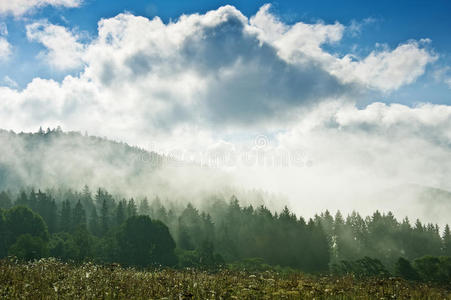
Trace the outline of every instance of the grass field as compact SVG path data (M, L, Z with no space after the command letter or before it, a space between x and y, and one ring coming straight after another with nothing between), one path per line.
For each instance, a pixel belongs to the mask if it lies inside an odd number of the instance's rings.
M0 261L0 298L5 299L139 299L331 299L451 299L451 292L445 288L426 284L412 283L396 278L359 280L351 277L319 277L300 274L281 275L273 272L252 273L223 270L215 273L193 270L173 270L141 271L113 266L100 266L88 263L78 266L60 262L53 259L44 259L39 261L28 263L22 263L6 260Z

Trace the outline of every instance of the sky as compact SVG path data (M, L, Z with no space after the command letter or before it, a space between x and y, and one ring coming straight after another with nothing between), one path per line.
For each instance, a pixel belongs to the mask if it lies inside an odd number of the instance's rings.
M354 199L346 205L351 208L367 207L356 199L370 198L373 192L397 186L419 185L451 190L451 150L451 40L449 35L451 3L445 0L429 1L280 1L188 1L0 0L0 128L17 131L35 131L40 127L57 127L103 136L153 150L207 163L233 173L241 184L289 194L295 206L299 198L307 198L316 203L318 209L344 205L345 199ZM210 153L218 154L213 162Z

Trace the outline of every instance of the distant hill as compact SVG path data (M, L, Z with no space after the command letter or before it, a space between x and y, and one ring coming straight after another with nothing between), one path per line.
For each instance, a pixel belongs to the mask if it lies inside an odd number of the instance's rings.
M398 216L408 216L413 222L415 218L419 218L424 221L441 224L451 223L450 215L451 209L451 192L441 189L415 184L406 184L388 189L378 194L372 199L373 203L371 208L389 207Z
M131 146L125 143L112 141L105 138L83 135L77 132L66 132L57 129L33 133L16 133L0 129L0 190L8 189L13 190L25 187L46 188L56 188L60 187L80 189L86 184L95 189L99 187L105 188L112 192L126 196L152 196L156 195L181 201L197 201L201 198L212 197L219 195L227 198L233 194L239 197L243 203L249 202L257 205L272 202L277 203L278 209L284 202L260 191L245 191L235 188L231 179L228 175L216 169L207 168L194 164L178 161L172 158Z
M85 136L76 132L65 133L59 130L34 133L16 133L0 130L0 150L2 154L0 158L0 189L28 186L43 186L64 185L77 187L88 184L112 186L131 185L137 178L148 177L155 173L163 164L164 160L169 161L169 159L152 152L148 152L139 148L97 137Z

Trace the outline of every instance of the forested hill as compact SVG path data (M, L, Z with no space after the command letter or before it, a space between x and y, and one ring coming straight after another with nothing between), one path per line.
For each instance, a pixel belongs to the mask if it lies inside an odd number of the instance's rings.
M259 191L245 190L236 187L228 175L216 169L179 161L173 158L144 150L127 144L75 132L64 132L59 129L49 129L31 133L16 133L0 129L0 190L8 190L17 192L24 187L45 189L50 188L61 188L82 189L86 184L93 188L105 188L117 194L136 197L141 196L159 197L184 202L194 202L217 196L229 198L233 195L242 196L250 203L257 205L265 204L279 210L286 203L285 199Z
M0 158L0 188L12 188L32 185L37 186L55 186L59 185L80 186L88 182L100 185L120 185L129 184L144 176L149 176L155 172L167 158L123 143L119 143L96 137L86 136L76 132L65 133L60 130L54 130L40 131L36 133L16 133L0 130L0 150L2 154Z

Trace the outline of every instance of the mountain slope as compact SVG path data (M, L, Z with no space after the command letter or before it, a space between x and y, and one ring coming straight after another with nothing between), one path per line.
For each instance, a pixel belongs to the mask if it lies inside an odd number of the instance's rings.
M77 132L64 132L60 130L42 131L35 133L16 133L0 129L0 190L18 190L24 187L33 187L42 189L64 187L80 190L86 183L93 189L100 187L105 188L116 194L133 197L148 196L157 196L178 201L194 202L217 196L228 198L235 194L243 204L250 203L257 205L265 204L277 210L286 202L277 197L259 191L238 189L229 175L217 169L204 167L191 163L181 162L166 156L102 138L84 135Z

